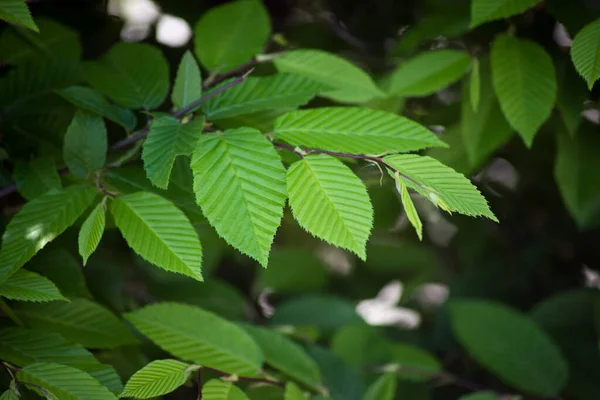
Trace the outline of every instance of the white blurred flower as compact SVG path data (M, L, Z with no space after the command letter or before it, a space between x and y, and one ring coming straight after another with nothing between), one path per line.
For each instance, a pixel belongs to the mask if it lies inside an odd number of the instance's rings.
M160 9L152 0L117 0L118 6L116 7L112 4L112 11L117 15L124 19L127 23L134 24L145 24L149 25L155 22L160 17Z
M190 39L192 35L192 31L187 21L181 18L167 14L163 14L159 20L156 27L156 40L160 43L172 47L180 47L185 45Z
M553 33L553 37L558 46L563 47L571 47L572 43L572 40L569 34L563 25L559 23L556 23L554 29Z
M336 247L327 245L323 245L318 252L318 256L328 268L331 271L338 274L343 276L348 275L351 271L353 266L350 258L347 253L343 250Z
M585 286L591 288L600 289L600 274L596 271L591 269L585 265L583 265L582 274L583 272L585 282Z
M420 325L421 319L420 314L413 310L406 308L396 306L402 295L403 287L401 281L392 281L381 289L377 296L373 299L362 300L356 307L356 311L368 324L378 326L389 326L393 325L407 329L415 329Z
M435 308L439 306L444 303L447 299L449 295L449 289L447 285L438 283L427 283L420 286L413 295L413 296L422 308L429 309Z
M143 24L130 23L126 22L121 31L120 35L122 40L130 42L135 42L144 40L149 34L151 25L147 24L143 23Z
M585 119L592 123L596 125L600 125L600 111L594 108L590 108L583 111L581 114Z

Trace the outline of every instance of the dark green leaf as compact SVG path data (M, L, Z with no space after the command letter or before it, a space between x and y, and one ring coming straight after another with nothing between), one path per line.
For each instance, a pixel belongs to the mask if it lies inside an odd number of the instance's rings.
M107 140L107 134L103 119L99 116L82 111L77 111L65 135L63 153L65 162L72 173L81 178L86 178L92 176L103 167L106 160L106 154L108 145Z
M56 169L56 165L54 159L49 157L38 157L29 162L28 164L21 162L16 163L14 174L18 190L22 196L28 200L31 200L45 193L51 189L60 189L62 185L61 181Z
M24 0L3 0L0 3L0 19L4 20L8 22L22 25L39 33L39 30L32 18L29 10Z
M202 79L199 67L191 52L186 51L180 62L177 73L171 97L174 105L180 109L188 105L199 98L202 93Z

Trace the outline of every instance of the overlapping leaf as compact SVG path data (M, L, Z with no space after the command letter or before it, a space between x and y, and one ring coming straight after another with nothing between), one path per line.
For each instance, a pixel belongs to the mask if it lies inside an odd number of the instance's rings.
M21 398L19 394L14 390L11 388L9 388L0 395L0 400L18 400Z
M542 397L551 397L557 395L567 383L568 368L558 348L546 333L532 320L516 311L500 304L479 300L455 300L450 306L452 325L459 341L479 363L491 371L506 383L530 394Z
M156 360L151 362L133 375L127 383L124 390L119 396L120 398L127 397L131 397L139 399L144 399L158 397L173 391L185 383L193 371L197 370L201 366L193 366L191 369L189 364L180 361L167 359L168 360Z
M103 119L99 116L83 111L77 111L74 116L72 121L68 128L64 138L63 157L70 171L77 176L81 178L85 178L90 176L103 167L106 160L106 154L108 145L106 128Z
M274 59L275 66L281 72L289 72L306 77L331 88L331 90L322 92L322 95L342 102L361 103L386 95L377 86L367 73L343 58L321 50L311 49L300 49L287 51Z
M471 29L486 22L509 17L523 12L540 2L540 0L471 0Z
M202 400L248 400L248 398L242 390L232 384L232 383L223 381L218 379L213 379L205 383L202 388Z
M471 62L468 53L456 50L447 49L427 52L422 53L407 61L400 64L398 68L392 73L389 91L390 93L401 96L426 96L434 93L444 88L460 79L469 69Z
M56 286L48 279L36 273L20 269L0 285L0 296L9 299L14 300L34 302L45 302L61 300L67 300L60 292Z
M320 381L319 369L317 365L304 351L300 346L284 336L272 330L257 327L249 325L244 325L243 327L259 346L264 354L265 362L280 371L302 383L314 389L319 385Z
M122 389L122 384L118 375L113 367L101 363L87 350L79 344L69 342L56 333L46 332L38 330L13 327L0 330L0 358L5 361L21 367L37 362L51 362L70 366L86 372L96 379L114 393L120 393Z
M183 360L188 360L201 365L214 368L232 374L254 374L261 368L263 356L259 348L248 334L240 327L198 307L174 303L157 303L128 314L125 317L143 334L164 350Z
M65 338L89 348L108 349L135 343L135 339L128 328L110 311L96 303L85 299L74 299L70 302L58 302L30 305L20 305L15 311L19 318L32 328L58 333Z
M180 62L175 80L171 98L174 105L180 109L188 105L199 98L202 93L202 79L199 67L191 52L186 51Z
M420 240L422 240L422 223L419 216L415 206L411 198L406 185L403 180L399 174L395 174L394 177L396 184L397 189L400 194L403 207L406 215L409 221L414 228Z
M17 377L20 381L36 385L44 389L57 399L64 400L116 400L116 396L87 373L78 369L68 366L52 363L48 363L38 362L27 366L19 370Z
M73 185L64 190L54 190L40 196L25 204L9 223L4 233L0 253L0 284L21 267L41 249L75 222L90 204L96 195L95 187L84 185Z
M137 122L135 116L132 111L112 104L99 93L95 90L91 88L80 86L70 86L56 91L60 96L81 109L89 111L108 119L130 130L135 128Z
M330 156L321 154L307 156L293 164L289 169L287 175L287 184L289 196L289 203L295 218L302 227L315 236L336 246L350 250L355 253L362 259L366 259L365 247L373 224L373 209L366 189L363 182L346 166L340 161Z
M58 287L62 294L68 297L74 297L91 298L91 295L87 287L81 266L77 261L73 255L63 248L57 248L43 251L32 259L27 265L27 269L40 274L48 278Z
M306 397L302 391L292 382L288 382L285 387L284 400L306 400Z
M376 380L367 390L362 400L394 400L396 393L397 382L395 374L389 373L383 375Z
M138 192L119 197L111 202L111 212L117 226L130 247L143 258L163 269L189 276L202 282L201 266L202 258L202 248L196 232L183 212L175 207L172 203L157 194L146 192Z
M585 26L574 38L571 49L571 56L576 69L582 77L586 80L589 90L592 90L594 84L600 76L600 19L597 20Z
M305 104L318 94L323 85L300 75L282 73L266 77L249 77L242 83L229 89L202 104L202 110L210 120L229 118L239 115L247 114L279 108L295 108Z
M165 114L159 114L153 119L148 136L143 145L142 157L147 175L151 182L158 187L163 189L167 189L172 168L177 156L182 155L191 155L202 133L204 118L197 118L183 125L179 120L172 116Z
M538 130L550 115L556 101L557 91L556 74L552 60L544 48L534 42L505 35L500 35L493 41L491 55L493 87L497 95L503 112L511 126L518 132L527 146L531 147L534 137Z
M158 48L146 44L121 42L114 46L100 59L96 61L91 61L84 64L85 75L90 84L98 91L113 100L120 105L127 108L134 108L153 109L159 106L167 96L169 87L169 74L168 63Z
M4 20L8 22L22 25L39 33L39 30L32 18L29 10L24 0L3 0L0 4L0 20Z
M193 155L191 166L194 173L194 189L197 201L206 217L219 234L231 245L266 266L271 244L282 217L286 197L285 180L285 171L278 155L271 144L259 131L249 128L239 128L215 134L203 135L198 142L198 146Z
M260 0L238 0L215 7L204 13L194 29L195 51L201 63L210 71L217 70L222 73L230 70L249 60L262 51L267 42L271 29L271 25L268 13Z
M474 185L463 175L440 163L431 157L414 155L392 155L384 158L384 162L400 173L400 177L409 188L413 189L431 201L437 206L448 211L452 211L471 216L484 216L497 222L485 199Z
M56 165L53 158L41 156L34 159L28 163L18 162L16 163L14 172L17 188L22 196L28 200L30 200L43 194L52 189L60 189L62 185L60 178L56 170Z
M105 200L104 200L94 208L83 223L79 232L78 241L78 245L79 253L83 260L83 265L85 266L89 257L96 249L103 235L105 226Z
M361 154L379 154L387 151L400 152L405 152L417 150L429 147L446 147L445 143L441 141L429 130L417 123L401 116L383 111L364 108L346 107L323 107L314 109L293 111L283 115L276 120L273 134L276 138L285 140L289 144L333 151Z

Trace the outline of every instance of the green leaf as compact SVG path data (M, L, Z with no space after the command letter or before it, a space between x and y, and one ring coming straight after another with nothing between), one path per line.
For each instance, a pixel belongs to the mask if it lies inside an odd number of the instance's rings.
M242 326L246 332L251 336L261 349L267 364L296 380L314 389L316 389L320 382L319 366L309 357L301 347L281 334L271 330L246 324Z
M210 71L216 70L222 73L229 71L249 60L254 56L263 51L269 37L271 26L269 15L260 0L238 0L215 7L204 13L194 29L195 51L201 63Z
M324 264L314 255L303 249L282 248L274 249L270 254L268 267L261 270L261 281L263 285L272 289L278 292L289 293L296 293L317 291L324 286L328 278L328 273Z
M65 162L72 173L81 178L86 178L95 173L103 167L106 160L106 154L108 145L107 140L107 134L103 119L99 116L82 111L77 111L74 116L72 121L68 128L64 138L63 154Z
M173 104L179 109L183 108L199 98L202 93L202 79L199 67L191 52L188 49L181 60L177 72L171 97Z
M493 220L498 221L488 206L486 200L472 183L463 175L440 163L431 157L414 155L393 155L383 158L384 162L399 172L401 178L408 187L416 191L431 201L437 206L447 211L452 211L471 216L484 216Z
M202 386L202 400L248 400L248 398L241 389L238 388L231 383L227 382L217 379L212 379Z
M285 389L284 400L306 400L306 397L304 393L292 382L288 382L286 385Z
M585 103L588 99L590 94L584 82L573 68L570 59L565 57L557 60L556 65L558 84L558 93L556 107L565 126L571 138L575 136L582 122L582 113L585 107Z
M35 302L45 302L61 300L67 300L60 292L56 286L48 279L36 273L21 269L9 277L4 283L0 284L0 296L12 300Z
M396 187L401 196L401 199L404 210L408 219L411 224L415 229L418 236L421 241L422 239L422 223L419 216L414 204L411 198L406 185L403 180L397 172L394 176Z
M36 32L40 32L32 18L29 10L24 0L3 0L0 4L0 19L8 22L22 25Z
M308 348L310 354L315 360L320 368L323 379L324 385L328 390L333 400L361 400L364 390L364 385L362 375L359 375L338 357L318 345L314 345Z
M230 129L248 127L256 129L262 132L269 132L273 131L276 118L292 110L291 108L276 108L247 114L237 115L233 117L221 119L217 119L212 122L223 129Z
M534 42L505 35L499 35L492 44L491 57L493 86L498 98L503 112L511 126L518 132L527 146L531 147L535 134L550 115L556 101L557 91L556 75L554 66L551 58L542 46Z
M87 373L78 369L68 366L52 363L33 363L19 370L17 377L20 381L37 385L53 395L55 399L66 400L116 400L116 396Z
M401 152L408 152L430 147L447 147L445 143L441 141L430 131L419 124L401 116L383 111L364 108L346 107L324 107L313 109L293 111L285 114L276 120L273 135L277 138L296 146L304 146L332 151L362 154L380 154L388 151Z
M53 158L41 156L32 160L27 164L20 162L16 163L14 172L17 188L22 196L28 200L31 200L47 192L52 189L60 189L62 185L60 178L57 172L55 163Z
M472 67L469 84L470 91L469 93L471 105L474 112L477 112L480 100L481 92L480 64L479 59L475 58L472 61Z
M383 365L391 362L391 350L390 342L383 336L378 328L367 324L363 321L359 321L361 322L348 324L340 327L331 338L330 347L331 352L342 359L355 370L362 370L374 365Z
M396 95L413 97L430 95L446 87L460 79L468 70L471 64L471 60L468 54L464 52L456 50L447 49L427 52L422 53L407 61L400 64L396 70L392 73L389 92Z
M112 47L100 60L87 62L84 65L85 75L90 84L99 92L110 98L123 107L135 109L142 108L148 110L156 108L162 104L168 93L169 87L169 70L167 61L159 49L148 44L121 42Z
M461 400L500 400L500 398L495 394L491 392L487 392L481 391L483 392L475 392L471 394L462 396L458 399Z
M27 265L27 269L40 274L50 279L66 297L76 297L91 298L91 295L87 287L81 266L77 261L74 256L64 249L59 248L57 249L50 249L42 252L34 257Z
M389 373L381 376L369 387L362 400L393 400L395 399L397 383L395 374Z
M117 226L130 247L145 260L165 270L189 276L199 281L203 280L201 271L202 253L201 245L196 232L184 213L167 200L156 194L147 192L139 192L119 197L111 202L111 212Z
M295 108L304 105L317 95L322 85L305 77L286 73L282 73L265 77L248 77L244 82L225 91L202 104L202 110L209 120L229 118L239 115L247 114L279 108Z
M79 369L88 373L113 392L118 393L122 392L122 384L118 375L113 367L101 363L87 350L79 344L69 342L58 334L36 330L14 327L0 330L0 357L3 361L11 363L21 367L37 362L52 362L69 366Z
M53 59L68 59L79 60L82 53L82 48L79 41L78 32L49 18L41 17L36 19L36 23L39 29L40 33L35 33L31 31L17 28L5 29L0 36L0 52L4 63L12 65L21 64L35 58L40 55Z
M110 349L125 345L136 343L135 339L128 328L110 311L96 303L85 299L74 299L70 302L57 302L31 305L24 304L15 309L15 313L30 327L41 330L59 333L65 338L89 348Z
M565 386L568 373L567 366L559 350L547 334L532 320L521 313L500 304L481 300L453 300L450 306L452 325L459 341L468 351L471 356L506 383L529 394L544 397L556 396Z
M471 0L471 20L470 27L473 28L487 22L512 16L523 12L540 2L540 0Z
M164 360L156 360L151 362L135 373L128 381L123 392L119 396L119 398L128 397L143 399L158 397L171 392L184 384L188 379L191 373L201 367L199 366L190 366L189 364L175 360L168 359Z
M187 123L182 123L176 118L170 115L164 114L159 114L153 119L148 136L143 145L142 157L147 175L150 181L159 188L167 189L173 165L177 156L182 155L191 155L202 133L204 120L203 118L196 118Z
M89 257L96 249L103 235L105 227L105 208L106 210L105 200L103 200L91 212L83 223L80 230L78 238L78 245L79 253L83 260L83 265L85 266Z
M482 59L480 66L479 94L478 107L474 111L473 102L473 80L463 86L462 96L460 129L470 165L477 168L499 147L506 142L513 134L513 130L504 117L493 89L489 59Z
M570 52L573 63L578 73L586 80L589 90L591 91L597 79L600 78L600 19L598 19L587 25L577 33L573 41Z
M124 316L143 334L164 350L183 360L188 360L201 365L221 370L231 374L246 375L256 373L262 366L263 357L259 348L249 335L240 327L200 308L176 303L155 303Z
M575 138L571 138L565 133L559 133L558 137L556 161L554 165L554 176L566 207L578 226L582 229L589 229L596 226L600 223L600 175L594 172L600 170L600 160L597 156L600 145L600 139L594 126L590 124L584 124Z
M352 251L362 259L366 259L366 245L373 223L373 209L366 189L363 182L345 165L340 161L328 155L309 155L294 163L289 169L286 177L289 196L289 203L294 217L301 227L315 236L336 246Z
M363 103L379 97L385 97L384 93L377 86L370 76L364 71L342 57L321 50L311 49L300 49L287 51L272 60L279 72L288 72L309 78L319 83L331 88L331 90L322 93L321 95L341 102L358 103Z
M91 88L80 86L73 86L56 91L56 93L71 103L79 108L93 113L108 119L122 126L126 129L130 130L134 129L137 123L136 117L132 111L112 104L101 94L95 90Z
M94 187L86 185L75 185L62 190L53 190L44 194L25 204L9 223L4 233L0 253L0 283L4 282L7 278L19 269L47 244L59 235L76 221L90 204L97 193Z
M0 395L0 400L18 400L21 398L19 394L13 390L12 389L8 389L1 394L3 395Z
M399 370L396 374L401 378L412 381L426 381L434 377L442 371L442 367L440 363L434 356L418 347L403 343L396 343L391 346L390 352L392 357L392 362L398 365ZM402 371L402 367L406 367L406 371Z
M240 128L219 133L202 135L192 158L191 167L194 173L194 189L196 200L209 222L224 239L233 247L255 259L263 266L267 265L271 244L282 217L286 197L285 180L285 170L277 153L270 142L259 131L249 128Z

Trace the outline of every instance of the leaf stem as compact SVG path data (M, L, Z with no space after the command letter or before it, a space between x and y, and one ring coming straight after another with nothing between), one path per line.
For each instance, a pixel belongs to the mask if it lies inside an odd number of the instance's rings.
M8 318L12 320L16 325L21 327L25 327L25 325L18 317L4 300L0 298L0 308Z
M280 387L285 388L285 384L284 382L268 379L261 378L245 377L240 377L236 377L238 381L244 381L249 382L262 383L266 384ZM211 371L223 377L232 377L233 375L213 368L205 366L201 368Z

